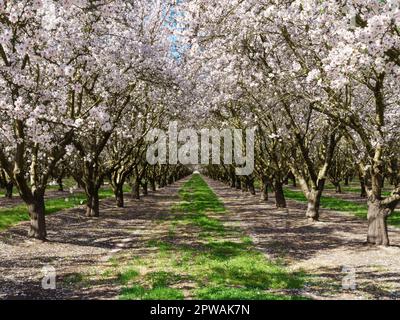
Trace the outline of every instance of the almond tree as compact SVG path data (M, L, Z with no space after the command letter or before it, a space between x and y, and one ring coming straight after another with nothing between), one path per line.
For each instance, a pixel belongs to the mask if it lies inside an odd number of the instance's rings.
M51 171L66 152L64 148L72 141L74 124L67 111L67 99L65 71L67 61L62 58L71 52L69 47L65 46L61 55L60 48L60 31L59 27L62 22L53 3L52 10L48 10L47 3L25 0L23 1L1 1L0 6L0 91L0 165L13 184L18 188L21 197L27 205L31 221L29 236L42 240L46 238L44 194ZM63 17L68 19L68 14Z

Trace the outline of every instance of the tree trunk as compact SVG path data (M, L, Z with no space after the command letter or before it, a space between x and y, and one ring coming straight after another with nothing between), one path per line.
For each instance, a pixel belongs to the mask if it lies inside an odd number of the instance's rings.
M345 186L349 186L349 178L347 175L344 180L344 184Z
M14 186L12 182L7 182L5 185L5 197L11 199L13 194L13 186Z
M234 174L232 174L230 180L230 186L231 188L235 188L236 186L236 175Z
M116 201L116 203L117 207L122 208L124 207L124 199L123 188L123 184L119 184L115 186L114 193Z
M30 217L30 229L28 235L33 238L38 239L43 241L46 240L47 232L46 233L45 212L45 208L44 195L36 195L30 203L28 203L28 209Z
M161 178L160 187L162 188L166 187L167 184L167 180L166 175L163 175Z
M361 170L358 174L360 185L361 190L360 197L365 198L367 197L366 187L365 180L361 172Z
M261 181L261 195L260 199L263 201L268 201L268 180L267 176L262 176Z
M99 199L98 188L93 188L93 189L89 191L87 195L86 214L87 217L99 217Z
M62 177L58 177L57 179L58 187L59 185L58 191L64 191L63 182L63 181Z
M144 195L148 195L148 184L147 180L142 184L143 194Z
M136 178L132 186L132 198L138 200L140 199L140 181Z
M341 187L340 182L338 182L334 184L335 188L335 192L338 193L342 193L342 191Z
M360 179L360 184L361 190L360 197L365 198L367 197L366 186L365 187L365 182L363 178Z
M251 180L249 183L249 188L248 186L249 191L252 195L256 195L255 187L254 184L254 180Z
M388 214L390 210L381 206L379 200L374 201L368 201L368 227L367 242L371 244L389 246L389 241L387 227L387 220Z
M311 221L318 221L319 219L319 210L320 206L321 192L314 190L313 190L308 193L307 198L308 201L307 206L306 217Z
M156 190L156 184L155 179L151 179L150 182L150 186L152 191L155 192Z
M243 192L247 192L248 190L248 185L246 181L243 181L241 184L242 193Z
M274 187L276 207L279 208L286 208L286 202L283 190L283 183L279 181L276 181Z
M240 190L241 188L241 181L239 177L236 177L236 185L235 183L236 189Z

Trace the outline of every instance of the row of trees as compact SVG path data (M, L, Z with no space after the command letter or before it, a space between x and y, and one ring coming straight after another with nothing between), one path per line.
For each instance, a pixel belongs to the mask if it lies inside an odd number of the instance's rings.
M231 127L242 128L256 126L258 130L256 149L256 173L265 185L267 180L274 187L278 207L285 205L281 186L289 174L294 177L308 201L306 217L312 221L318 220L320 201L327 178L339 187L339 181L353 175L359 175L368 201L368 243L389 245L386 222L400 200L398 160L400 153L399 139L400 129L399 85L400 81L400 14L398 1L361 1L341 0L315 1L235 0L223 1L193 0L182 4L181 28L180 39L187 50L182 53L197 93L196 98L202 101L201 113L207 113ZM391 195L386 197L381 193L385 175L393 185ZM233 187L234 181L230 168L218 168L221 179L230 179ZM245 176L244 180L247 184L253 179Z
M220 1L196 0L171 2L156 0L123 1L124 0L0 1L0 183L9 189L14 185L27 205L31 219L30 237L45 239L44 194L50 179L71 175L87 194L87 216L99 216L98 191L105 180L109 180L115 192L118 207L123 205L123 184L130 181L136 198L141 187L164 185L188 172L182 166L150 165L144 160L147 147L145 136L151 128L168 128L168 121L184 119L186 123L242 128L257 127L255 170L254 175L238 178L230 165L210 168L214 176L254 192L254 181L257 176L262 183L263 197L267 196L267 185L274 187L278 207L286 206L282 186L288 178L295 180L308 200L306 217L312 221L319 220L319 204L327 179L339 188L340 182L358 176L368 201L368 243L389 245L386 220L400 201L399 174L398 168L400 123L399 100L400 58L399 6L397 1L307 0L224 0ZM382 189L386 176L392 186L391 196L384 197Z
M169 117L175 113L178 106L176 102L182 91L182 81L170 49L170 21L172 5L163 1L94 1L88 0L52 1L51 0L0 1L0 182L10 191L14 185L27 206L31 220L29 236L42 240L46 238L44 194L50 180L56 178L61 184L63 175L71 175L83 189L87 197L86 215L92 217L99 216L99 189L107 178L111 182L119 207L124 204L122 187L126 181L132 181L134 196L139 198L141 184L146 193L148 185L155 190L156 181L161 187L185 175L187 170L179 166L148 166L145 157L146 142L144 138L150 127L165 126Z

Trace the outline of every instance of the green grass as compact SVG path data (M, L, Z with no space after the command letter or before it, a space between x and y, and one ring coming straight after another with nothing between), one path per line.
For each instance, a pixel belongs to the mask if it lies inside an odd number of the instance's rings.
M363 219L367 219L367 213L368 209L367 204L362 204L350 201L327 196L321 196L321 205L323 208L338 211L349 212ZM301 191L297 191L286 189L284 191L286 198L302 202L307 202L306 198ZM396 211L388 218L388 224L392 225L396 227L400 227L400 212Z
M183 300L184 296L181 290L165 287L155 287L151 289L146 289L139 285L135 285L128 288L124 288L122 291L122 295L125 300Z
M347 192L361 194L361 190L360 183L358 182L352 182L347 186L343 185L343 182L341 185L342 192ZM334 191L335 190L335 186L329 182L328 182L325 187L326 190ZM382 191L382 195L384 196L388 196L391 194L390 187L385 187L386 190Z
M248 289L244 288L236 288L224 286L218 286L214 287L208 287L197 290L197 294L199 299L215 300L299 300L303 299L298 296L282 295L269 293L261 290Z
M20 222L29 220L29 217L26 205L25 204L21 204L12 207L0 208L0 232ZM85 203L86 199L85 195L82 193L77 193L73 194L66 194L66 197L61 198L49 199L45 201L46 214L52 214L60 211L66 209L72 208L80 205ZM99 195L100 199L108 198L113 196L113 193L111 189L104 188L99 190Z
M288 272L283 265L267 260L264 254L255 249L251 239L243 234L241 230L234 226L225 226L221 219L229 214L222 203L199 175L194 175L182 188L179 193L181 201L172 207L171 211L165 214L163 223L166 230L170 230L171 225L175 226L173 233L169 232L166 236L156 236L147 242L147 246L152 252L140 257L136 257L129 261L130 266L123 274L124 279L129 278L128 273L134 270L147 270L139 277L135 274L129 281L131 285L126 285L121 292L120 299L183 299L184 289L189 292L188 296L197 299L301 299L301 297L269 292L271 290L280 290L302 287L305 279L304 274Z

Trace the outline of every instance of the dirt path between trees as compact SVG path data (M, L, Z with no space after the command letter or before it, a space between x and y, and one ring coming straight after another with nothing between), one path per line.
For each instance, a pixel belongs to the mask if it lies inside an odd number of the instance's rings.
M389 235L392 247L373 247L365 244L367 226L366 221L346 213L325 210L321 212L321 222L315 223L308 223L304 217L305 207L303 203L288 200L288 210L277 210L272 197L267 203L259 201L259 195L254 196L229 187L217 181L206 179L207 182L224 202L227 208L233 215L228 219L239 221L241 226L251 235L258 248L271 258L282 259L292 270L303 270L310 275L307 286L302 293L315 299L400 299L400 229L389 226ZM344 289L343 284L351 288Z
M73 284L78 281L82 282L81 275L89 273L101 273L109 266L111 257L122 250L135 248L140 251L144 246L146 235L152 232L157 216L169 209L174 202L178 201L177 191L186 180L186 178L166 188L161 189L144 197L139 201L130 199L126 195L126 208L116 208L112 199L101 201L101 218L86 218L82 207L65 210L47 217L48 238L49 242L41 242L30 240L26 237L29 223L24 222L5 231L0 233L0 299L115 299L119 293L119 288L106 282L90 283L86 289L76 290ZM56 289L42 290L43 270L44 266L51 276L53 267L56 274Z

